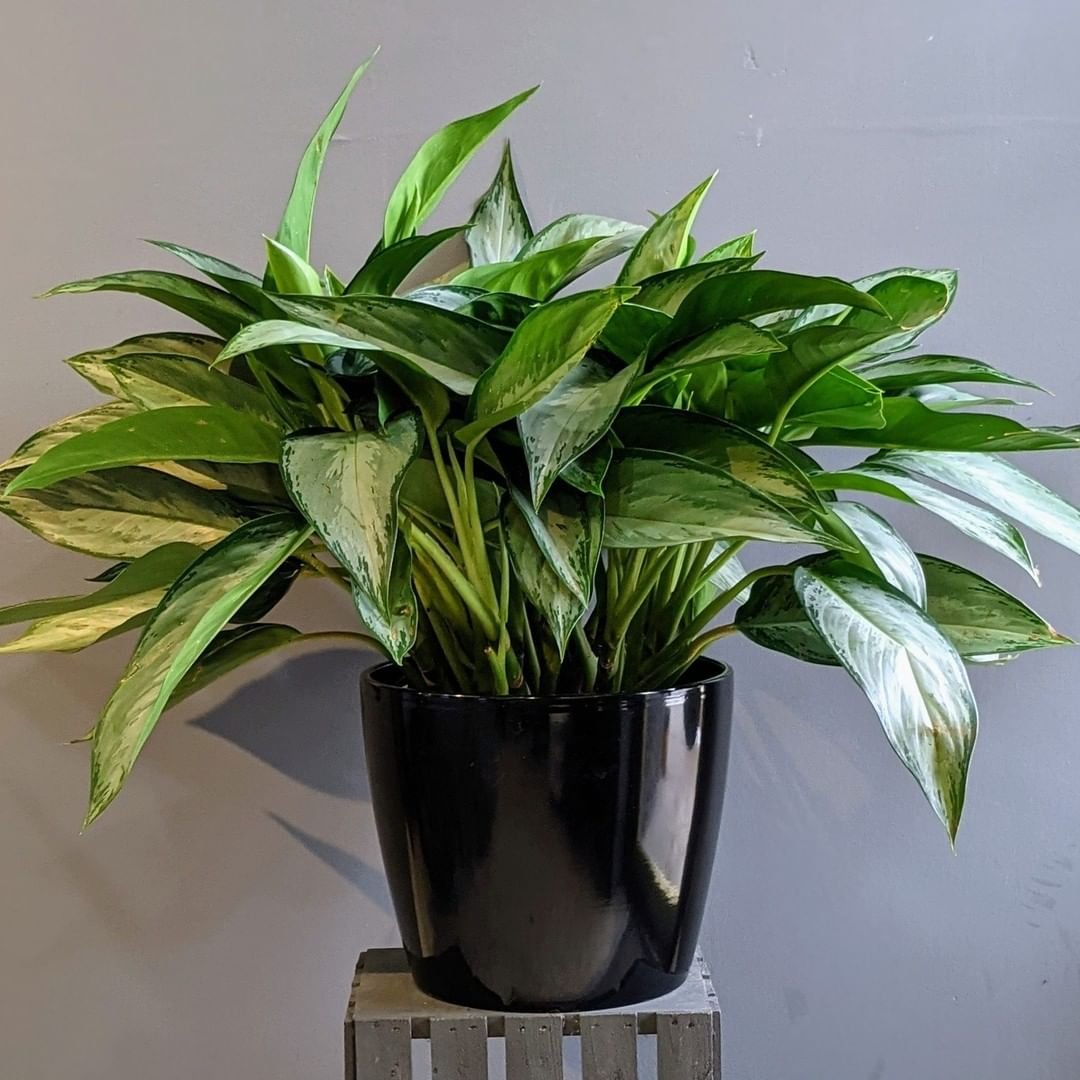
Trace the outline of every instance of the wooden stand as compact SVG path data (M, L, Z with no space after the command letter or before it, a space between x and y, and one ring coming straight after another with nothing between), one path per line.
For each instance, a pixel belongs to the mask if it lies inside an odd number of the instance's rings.
M360 954L345 1019L345 1080L413 1080L412 1040L430 1039L432 1074L438 1080L488 1080L488 1040L505 1040L506 1080L563 1080L563 1042L579 1036L584 1080L638 1080L638 1052L654 1040L658 1080L720 1080L720 1015L718 1001L704 960L698 953L686 984L674 993L628 1009L563 1014L515 1014L469 1010L424 997L412 981L402 949L374 949Z

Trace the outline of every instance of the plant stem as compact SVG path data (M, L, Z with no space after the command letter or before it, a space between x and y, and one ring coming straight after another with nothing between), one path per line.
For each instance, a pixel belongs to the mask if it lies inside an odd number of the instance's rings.
M469 581L442 549L437 542L410 521L407 525L407 536L413 547L419 547L429 556L475 617L482 631L489 642L497 641L499 634L495 613L490 610Z
M297 556L303 564L316 574L329 580L343 589L351 595L352 591L351 585L344 576L344 572L321 561L316 555L304 553Z

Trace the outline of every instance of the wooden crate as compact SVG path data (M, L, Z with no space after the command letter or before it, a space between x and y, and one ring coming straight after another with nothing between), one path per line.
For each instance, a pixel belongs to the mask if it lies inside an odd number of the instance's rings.
M670 995L629 1008L579 1013L522 1015L464 1009L426 997L415 987L401 949L374 949L360 954L345 1020L345 1080L415 1080L412 1063L412 1040L430 1039L432 1073L436 1080L488 1080L488 1040L504 1039L507 1080L563 1080L564 1039L580 1038L583 1080L638 1080L639 1051L654 1039L658 1080L720 1080L720 1009L707 967L698 953L685 986Z

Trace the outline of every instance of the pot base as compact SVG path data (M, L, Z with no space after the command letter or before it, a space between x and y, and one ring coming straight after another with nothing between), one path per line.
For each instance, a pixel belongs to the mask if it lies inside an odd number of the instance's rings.
M468 1008L487 1011L555 1013L599 1010L640 1004L672 993L685 983L689 971L673 973L661 971L639 960L634 962L629 970L618 984L599 990L596 994L583 1000L538 1001L511 996L508 1000L502 1000L475 977L458 949L452 949L437 957L419 958L407 953L410 970L417 987L426 995L448 1003Z

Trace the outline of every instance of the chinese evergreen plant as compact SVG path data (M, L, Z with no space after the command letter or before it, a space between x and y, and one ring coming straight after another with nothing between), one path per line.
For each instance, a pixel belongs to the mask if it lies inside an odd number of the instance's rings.
M419 231L473 152L533 91L445 127L423 145L393 189L375 250L349 280L313 266L309 250L313 202L323 160L361 66L307 147L261 277L184 246L158 244L213 282L149 269L63 284L48 294L122 290L160 301L210 331L145 334L67 361L110 400L34 434L3 466L3 512L49 542L112 562L94 593L9 606L0 621L30 625L0 651L73 650L139 627L133 658L94 728L89 823L113 800L163 710L246 661L312 636L265 618L299 578L322 577L352 594L371 645L402 666L412 687L442 692L511 695L652 690L674 684L709 646L734 633L810 662L844 666L868 695L894 748L954 836L976 729L976 708L965 667L1068 641L1024 604L973 571L913 550L861 495L919 505L1035 575L1019 523L1080 551L1080 512L996 454L1079 446L1080 430L1029 427L983 408L1017 403L955 389L956 385L1033 386L976 359L912 352L919 335L947 312L956 286L953 271L894 269L853 282L760 269L752 233L700 252L691 230L710 178L647 226L573 213L534 230L516 185L509 149L469 223L432 232ZM429 285L406 285L430 252L463 237L469 263ZM837 446L867 449L864 461L838 471L818 464L819 449ZM582 274L618 259L614 285L566 293ZM772 554L749 572L738 561L749 543L766 541Z

